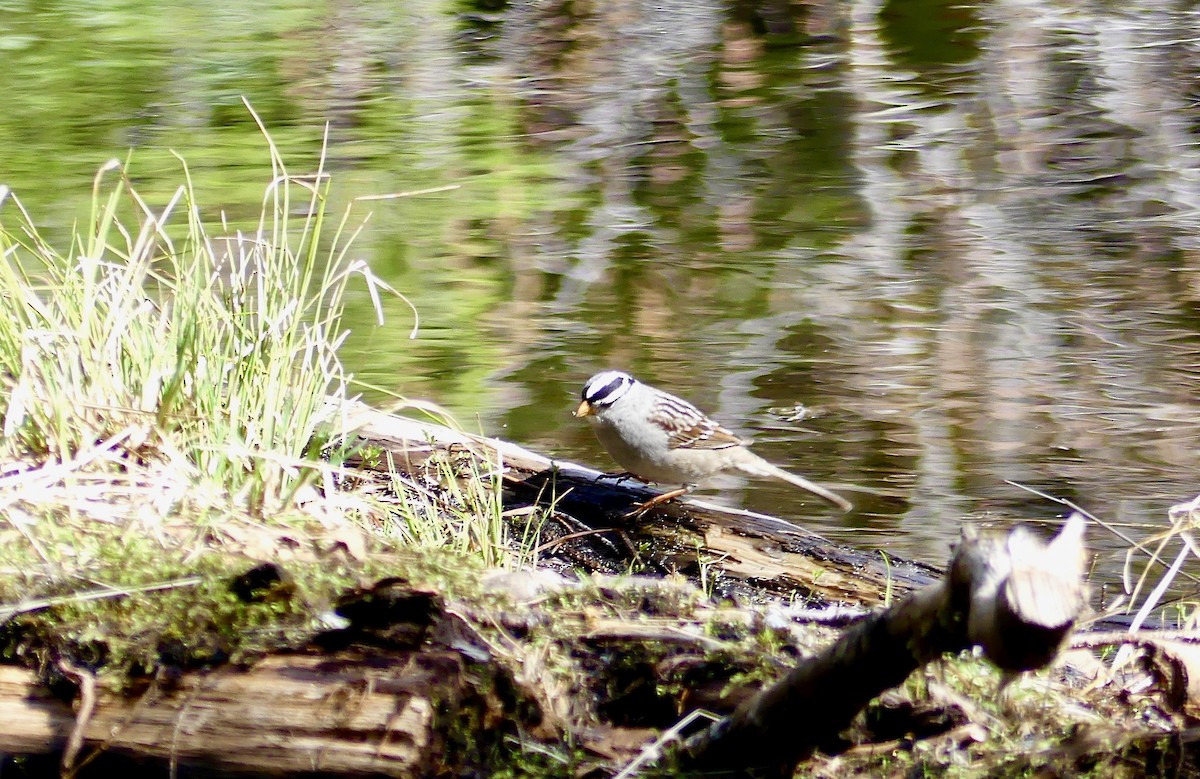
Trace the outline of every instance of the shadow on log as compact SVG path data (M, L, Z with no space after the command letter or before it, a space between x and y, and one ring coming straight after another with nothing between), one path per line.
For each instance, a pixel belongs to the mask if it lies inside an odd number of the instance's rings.
M903 682L913 670L945 653L980 646L985 656L1007 673L1041 668L1053 659L1085 604L1084 519L1076 513L1048 546L1020 527L1005 538L986 538L967 526L945 579L852 627L832 646L797 666L780 681L758 693L727 718L690 740L680 752L679 767L710 778L716 775L790 777L797 763L848 725L858 711L880 693Z

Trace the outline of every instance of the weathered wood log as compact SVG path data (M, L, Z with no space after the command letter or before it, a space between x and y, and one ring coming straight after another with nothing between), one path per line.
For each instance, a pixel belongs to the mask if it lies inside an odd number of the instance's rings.
M417 662L393 657L374 664L318 656L288 655L268 657L248 671L224 667L207 674L187 674L177 688L141 699L101 694L92 716L81 725L81 764L103 756L111 763L122 757L154 763L186 767L190 775L235 772L269 776L315 773L344 776L387 775L406 777L423 777L431 751L439 702L462 696L461 661L457 653L423 654ZM77 723L71 705L51 696L32 671L0 665L0 753L23 755L24 760L41 754L57 761Z
M606 572L625 571L633 557L650 573L683 572L698 581L702 563L710 567L707 576L730 593L759 598L766 594L818 603L847 602L872 605L934 581L938 572L932 567L841 546L786 521L750 511L732 509L693 499L667 502L635 520L624 518L630 509L659 493L635 480L616 482L598 471L566 461L554 460L510 443L378 411L353 402L341 409L344 434L388 453L399 468L416 469L437 452L464 451L503 471L505 509L514 510L533 505L549 506L584 527L617 539L620 543L598 544L595 534L584 534L578 544L590 543L588 557L573 557L571 565Z
M796 764L824 741L840 732L869 700L900 683L920 665L939 656L978 645L992 662L1007 672L1031 670L1052 660L1085 604L1083 518L1076 514L1048 546L1020 527L1005 539L985 538L970 526L966 527L945 579L850 628L838 642L797 666L779 682L747 701L732 715L689 741L680 754L680 768L705 775L790 777Z
M474 763L516 729L536 727L541 718L536 706L516 693L507 672L491 660L486 646L461 619L447 611L436 594L414 589L401 582L385 580L364 591L349 594L338 607L349 626L323 633L304 651L269 655L244 668L230 666L183 672L148 683L140 696L102 690L84 670L68 670L80 690L74 705L55 697L33 671L0 664L0 757L19 756L31 775L55 775L60 762L63 775L105 776L137 766L157 766L155 773L168 776L183 768L188 776L363 776L422 777Z

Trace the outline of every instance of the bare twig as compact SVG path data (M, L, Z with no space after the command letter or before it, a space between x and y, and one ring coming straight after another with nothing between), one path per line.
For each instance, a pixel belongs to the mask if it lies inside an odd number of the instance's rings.
M76 761L83 744L84 734L95 710L96 698L96 679L93 673L64 659L59 659L58 666L63 673L77 682L79 686L79 706L74 724L63 753L61 764L63 777L73 777L77 769Z

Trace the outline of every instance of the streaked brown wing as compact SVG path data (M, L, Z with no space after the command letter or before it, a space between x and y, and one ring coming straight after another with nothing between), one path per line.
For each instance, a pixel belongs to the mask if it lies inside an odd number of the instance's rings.
M668 447L674 449L683 448L718 449L741 445L743 442L729 431L706 416L690 403L678 398L664 394L658 399L658 413L656 418L668 432Z

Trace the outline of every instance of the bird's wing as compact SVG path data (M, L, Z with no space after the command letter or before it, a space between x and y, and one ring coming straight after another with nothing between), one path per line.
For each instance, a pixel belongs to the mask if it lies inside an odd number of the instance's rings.
M658 398L654 420L664 428L668 435L668 448L673 449L685 448L706 449L719 449L744 445L743 441L701 412L693 405L679 398L664 394Z

